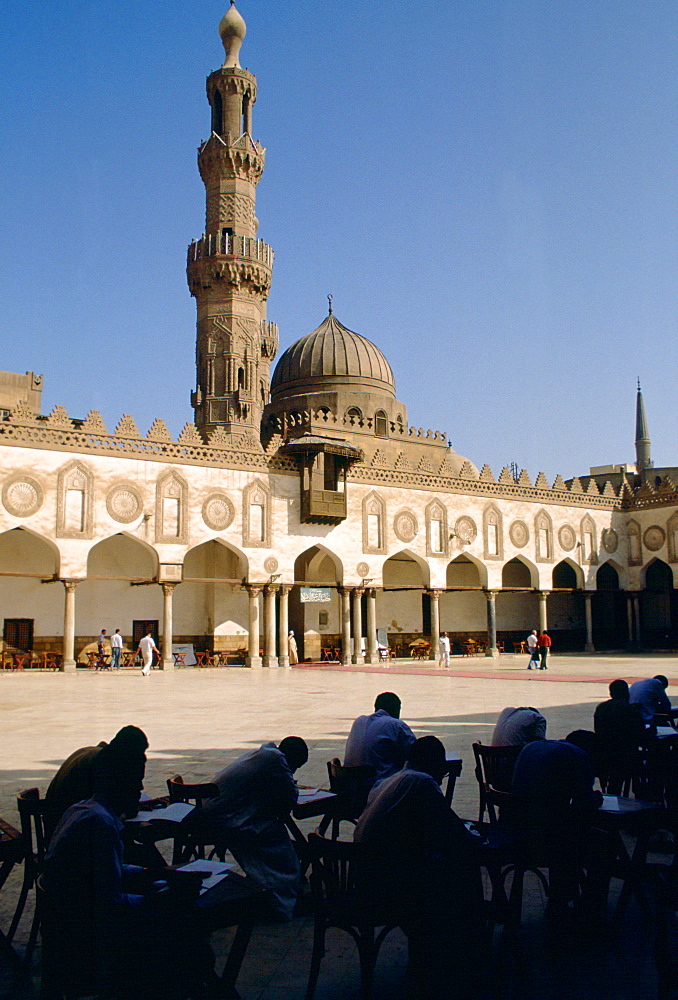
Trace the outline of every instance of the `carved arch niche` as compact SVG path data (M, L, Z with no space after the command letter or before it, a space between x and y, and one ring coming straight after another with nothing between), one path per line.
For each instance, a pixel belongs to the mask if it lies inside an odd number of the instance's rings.
M250 547L270 548L271 540L271 500L269 488L258 478L248 485L243 491L243 545Z
M595 522L588 514L581 520L581 536L582 562L585 564L594 565L598 563L597 543Z
M535 537L535 553L537 562L549 562L553 561L553 528L552 519L545 510L541 510L535 517L534 523Z
M483 511L483 525L484 559L495 560L503 559L503 534L502 515L498 508L493 504L488 504Z
M93 475L86 466L77 461L73 461L59 471L57 483L57 517L56 536L64 538L90 538L93 534Z
M433 500L427 505L425 513L426 519L426 552L428 557L446 556L448 549L448 529L447 508L438 500Z
M185 479L172 470L159 479L156 488L155 539L156 543L186 543L188 539L188 485Z
M678 563L678 513L674 513L667 523L666 530L667 538L669 563L673 564Z
M634 519L630 519L627 523L628 553L628 561L629 565L637 566L642 564L641 532L639 523Z
M382 554L386 552L386 504L383 498L376 492L371 492L363 499L362 512L363 553Z

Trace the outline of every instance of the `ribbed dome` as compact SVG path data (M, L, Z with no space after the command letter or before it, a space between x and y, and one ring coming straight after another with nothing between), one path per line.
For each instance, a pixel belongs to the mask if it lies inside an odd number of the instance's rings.
M380 350L367 339L343 326L331 313L317 329L298 340L285 351L277 363L271 382L272 397L293 392L301 393L306 385L311 390L336 381L347 387L351 385L374 391L386 392L395 398L395 383L390 365Z

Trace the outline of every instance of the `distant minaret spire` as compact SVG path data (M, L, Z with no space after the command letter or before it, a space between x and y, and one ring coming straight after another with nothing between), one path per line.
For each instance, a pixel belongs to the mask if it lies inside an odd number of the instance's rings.
M639 378L638 377L637 388L636 413L636 428L635 437L636 459L636 466L639 473L646 469L653 468L653 463L651 459L650 443L650 439L641 387Z

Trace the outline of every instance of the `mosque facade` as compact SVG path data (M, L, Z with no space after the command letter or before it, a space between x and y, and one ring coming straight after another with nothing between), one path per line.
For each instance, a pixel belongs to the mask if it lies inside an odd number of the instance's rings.
M211 136L199 147L198 166L206 193L205 232L188 247L187 280L197 308L196 381L191 400L195 416L175 441L160 417L144 435L129 414L111 432L96 410L79 420L57 405L49 415L40 414L41 375L0 373L0 593L4 650L60 651L62 669L71 670L101 628L120 628L129 649L151 628L163 650L162 668L173 669L173 642L219 653L221 662L268 668L289 666L287 634L295 631L301 659L339 658L344 664L379 661L379 643L408 656L411 642L424 638L435 652L441 629L462 652L470 639L492 656L520 641L531 628L549 629L556 650L678 647L678 607L674 577L678 558L678 468L654 469L640 386L637 395L636 465L601 468L568 481L478 466L454 451L444 434L410 426L387 359L374 343L345 327L331 309L317 328L278 355L279 334L265 312L273 271L273 250L259 237L255 191L264 171L265 149L252 138L257 79L238 62L245 26L233 3L219 25L226 59L207 79Z

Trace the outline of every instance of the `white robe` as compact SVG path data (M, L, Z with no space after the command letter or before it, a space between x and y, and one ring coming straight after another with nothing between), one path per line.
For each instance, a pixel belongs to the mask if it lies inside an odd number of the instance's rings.
M297 787L286 759L273 743L267 743L235 760L213 778L220 791L220 796L205 806L218 839L224 842L245 872L270 893L280 914L289 919L293 913L300 885L300 863L284 822L297 800Z

